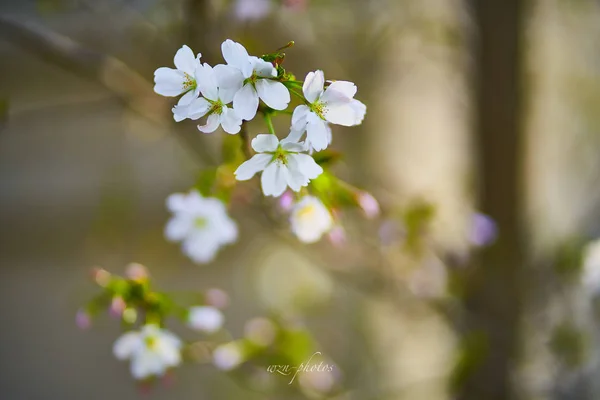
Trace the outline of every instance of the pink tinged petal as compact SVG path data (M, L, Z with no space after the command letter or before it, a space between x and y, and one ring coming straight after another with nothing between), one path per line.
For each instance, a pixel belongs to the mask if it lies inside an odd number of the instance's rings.
M324 150L328 145L328 138L327 123L319 118L317 115L311 112L309 116L307 127L307 141L309 141L314 150L319 151Z
M288 170L284 165L277 163L271 163L263 172L261 178L261 183L264 195L267 196L279 197L285 190L287 186L288 176Z
M234 11L236 18L243 21L246 20L256 20L261 19L267 15L270 11L272 7L272 3L271 0L237 0L234 7Z
M265 169L272 159L272 155L268 154L258 154L253 156L250 160L246 161L239 166L234 173L237 180L242 181L248 180L252 178L256 173L261 171Z
M284 110L288 105L290 101L290 95L288 89L280 82L273 81L268 79L259 79L256 83L256 89L260 98L263 100L266 105L276 110Z
M356 125L357 117L355 109L352 106L350 102L341 104L343 103L328 104L324 113L324 116L327 121L334 124L345 126L351 126Z
M133 332L127 332L117 339L113 346L113 353L118 360L124 360L129 358L143 346L143 343L141 339L140 333L132 331Z
M351 108L354 110L355 116L355 120L353 125L357 125L361 124L364 119L366 112L367 108L365 104L358 100L353 100L350 104Z
M237 134L241 129L242 120L237 116L235 111L224 106L222 110L222 113L220 117L220 122L222 127L224 131L230 134Z
M338 94L343 96L351 100L355 95L357 91L357 87L354 83L347 81L335 81L330 84L321 98L325 102L327 97L333 94L337 98Z
M294 160L298 163L299 169L302 174L309 179L314 179L318 177L323 171L322 167L317 164L313 157L306 154L293 154L288 157L295 159Z
M185 78L182 72L171 68L162 67L155 70L154 77L155 84L154 91L159 95L172 97L177 96L184 92L183 85Z
M198 130L199 130L204 133L211 133L215 131L219 126L220 122L220 116L216 114L211 114L207 119L206 124L204 125L198 125Z
M252 148L258 153L269 152L274 152L277 148L279 144L279 140L275 135L269 134L260 134L251 141Z
M187 45L183 45L177 52L174 58L174 63L178 70L182 71L188 74L193 76L196 68L199 64L199 59L197 59L191 49Z
M303 86L303 92L305 97L310 103L314 103L319 97L323 91L324 85L324 73L320 70L313 72L309 72L306 77Z
M275 67L269 62L257 58L254 62L253 69L257 76L266 78L277 77L277 71Z
M192 101L187 107L187 117L193 120L196 120L206 115L212 105L204 98L200 97Z
M290 211L292 208L294 201L293 195L290 191L286 191L279 199L279 204L280 208L284 211Z
M242 45L231 40L227 38L227 40L223 42L221 47L223 56L228 65L230 65L240 70L244 74L244 78L250 77L252 71L251 69L252 65L250 61L249 56L246 50Z
M247 83L236 93L233 99L233 107L239 117L245 120L249 120L253 119L256 114L258 107L259 102L259 98L257 93L255 89L251 83Z
M378 201L370 193L366 192L361 192L358 196L357 200L360 206L367 217L368 218L373 218L379 215L380 211L380 207Z
M79 310L76 315L76 324L79 329L84 330L89 329L91 325L91 318L89 314L84 310Z
M197 68L195 73L197 85L201 92L204 97L210 100L214 101L218 100L218 85L216 77L212 67L205 63Z
M176 216L169 220L165 228L165 237L170 241L180 241L187 237L194 227L192 219L187 216Z
M234 67L227 65L219 64L213 68L219 88L219 97L225 105L233 100L234 96L242 87L244 78L241 72Z

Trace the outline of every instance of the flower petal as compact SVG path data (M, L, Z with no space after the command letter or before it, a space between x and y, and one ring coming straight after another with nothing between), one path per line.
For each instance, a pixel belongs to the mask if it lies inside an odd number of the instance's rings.
M183 242L182 251L192 260L197 263L207 263L213 260L220 247L219 242L208 232L198 232L189 237Z
M174 63L177 69L190 75L193 76L196 68L199 64L199 58L201 57L196 58L193 52L187 45L183 45L177 52L174 58Z
M233 107L239 117L245 120L249 120L253 119L256 114L258 107L259 102L259 98L257 93L255 89L251 83L247 83L236 93L233 99Z
M275 162L267 166L267 167L263 172L261 176L261 183L264 195L267 196L279 197L285 190L287 186L288 176L288 168L279 163Z
M256 59L254 62L253 69L257 76L266 78L277 77L277 71L275 67L269 62L265 61L261 59Z
M193 120L196 120L204 116L208 112L212 105L203 97L199 97L191 102L187 107L187 117Z
M220 122L222 127L224 131L230 134L235 134L240 132L241 128L242 120L237 116L235 111L224 106L223 105L222 112L220 118Z
M256 154L250 159L246 161L239 166L234 173L237 180L242 181L248 180L252 178L256 173L261 171L265 169L272 159L272 155L268 154Z
M165 67L161 67L155 71L154 76L155 85L154 90L157 94L170 97L179 95L185 91L183 83L185 79L183 73L174 69Z
M269 134L259 134L253 139L251 143L252 147L255 151L259 153L268 152L274 152L277 148L279 144L279 140L275 135Z
M233 66L219 64L214 67L213 70L215 74L219 88L219 98L226 104L230 103L233 99L237 91L242 87L244 78L241 72Z
M306 177L309 179L314 179L318 177L323 171L322 167L317 164L313 157L306 154L291 154L289 157L294 159L298 164L299 171Z
M229 39L228 39L222 43L221 47L223 56L228 65L230 65L238 69L244 74L244 78L250 77L252 71L251 68L252 65L247 52L245 48L240 44Z
M305 131L304 129L300 130L297 130L292 127L288 136L282 140L281 141L282 147L287 150L291 151L293 151L289 149L291 148L285 147L292 143L295 144L301 144L299 143L298 143ZM295 151L297 150L292 150Z
M288 105L290 101L290 94L287 88L280 82L273 81L268 79L259 79L256 83L256 88L258 95L264 102L268 106L276 110L284 110Z
M198 130L199 130L204 133L211 133L215 131L219 126L220 122L220 116L216 114L211 114L207 119L206 124L204 125L198 125Z
M131 357L133 353L137 351L139 347L143 345L139 332L128 332L119 337L115 342L113 346L113 352L116 358L120 360L127 359Z
M217 308L209 306L197 306L190 308L188 318L188 325L193 329L208 333L213 333L219 330L223 324L224 316Z
M366 111L367 108L365 104L358 100L353 99L350 105L353 109L355 113L355 120L353 125L360 125L365 117Z
M326 120L331 123L344 126L351 126L356 125L358 120L363 120L357 114L357 112L350 102L343 104L337 103L334 105L329 104L326 109L324 113Z
M354 83L347 81L333 81L327 88L323 94L320 100L327 102L329 96L337 97L340 95L350 100L354 97L357 91L357 87Z
M305 97L310 103L314 103L319 97L323 91L324 85L324 73L320 70L313 72L309 72L306 77L303 86L303 92Z
M184 106L188 105L194 100L198 97L198 92L194 90L190 90L182 96L179 100L177 104L179 106Z
M195 73L196 77L197 85L201 92L204 97L210 100L216 101L218 98L218 85L216 77L212 67L205 63L197 68Z
M176 216L170 219L165 227L165 237L170 241L174 242L183 240L189 233L193 227L193 220L187 216Z
M328 133L326 125L326 121L321 120L317 115L311 112L308 116L307 133L307 141L309 141L314 150L319 151L324 150L328 145Z

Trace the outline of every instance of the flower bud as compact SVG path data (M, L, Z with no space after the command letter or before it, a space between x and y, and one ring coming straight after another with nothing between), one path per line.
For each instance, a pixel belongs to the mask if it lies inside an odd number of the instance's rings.
M341 225L336 225L330 230L328 234L328 238L331 244L336 247L342 247L346 244L347 240L346 234L344 229Z
M246 338L256 344L265 347L269 345L274 341L276 334L276 328L274 324L269 319L263 318L254 318L246 323L244 329Z
M142 282L148 279L149 275L148 271L146 267L138 263L131 263L126 267L125 274L128 279L138 282Z
M228 294L224 291L220 289L216 288L210 288L206 293L206 302L210 305L217 308L222 309L226 308L229 303L229 298Z
M291 210L294 202L293 194L288 190L288 191L284 192L282 196L279 199L279 206L281 210L286 211L286 212Z
M232 370L241 364L244 360L244 358L241 346L235 342L231 342L223 345L218 346L213 353L213 362L215 366L219 369L226 371Z
M188 325L193 329L207 333L213 333L217 331L222 327L224 318L221 312L216 308L209 306L199 306L190 308L188 318Z
M373 218L377 217L380 213L380 207L378 201L368 192L363 191L358 193L357 200L360 207L361 207L367 218Z
M96 268L93 268L91 273L92 277L97 284L102 287L106 287L110 281L111 277L110 273L104 269L99 267L94 267Z
M84 310L81 309L77 312L76 317L76 324L78 328L82 330L86 330L90 328L91 324L91 319L89 314Z
M471 244L477 247L481 247L489 245L493 243L497 236L497 227L495 221L487 215L479 213L474 213L472 217L471 228L469 236L469 240Z
M115 318L120 318L122 315L126 307L126 303L125 302L121 296L116 296L112 298L111 304L109 310L110 315Z

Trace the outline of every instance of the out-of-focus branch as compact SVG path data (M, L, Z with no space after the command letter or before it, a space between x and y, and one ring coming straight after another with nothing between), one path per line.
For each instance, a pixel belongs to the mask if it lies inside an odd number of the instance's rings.
M468 338L476 338L477 346L466 344L465 351L477 352L466 357L476 361L468 371L462 371L464 379L460 399L481 400L501 400L512 399L515 395L511 374L516 365L520 316L522 305L522 285L525 268L523 236L520 224L522 213L521 199L520 195L522 168L520 109L521 103L520 83L521 67L520 47L521 39L521 15L523 3L519 0L473 0L474 14L479 34L476 48L477 90L475 99L477 140L481 175L481 191L480 202L481 210L492 217L498 223L499 237L495 244L483 252L467 282L466 301Z
M127 106L140 115L156 124L167 127L171 120L169 100L161 97L152 91L152 83L147 80L120 60L113 57L87 48L73 40L31 21L27 21L11 16L0 14L0 34L12 42L47 62L58 66L81 77L97 82L124 101ZM195 139L189 132L176 128L177 137L185 142L187 150L192 150L203 162L214 162L213 157L206 147L198 143L197 134Z

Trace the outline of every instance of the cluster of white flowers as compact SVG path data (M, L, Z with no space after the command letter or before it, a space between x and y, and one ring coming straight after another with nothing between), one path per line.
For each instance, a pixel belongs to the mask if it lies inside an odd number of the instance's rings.
M222 43L221 48L225 63L213 67L200 61L201 54L196 55L185 45L177 51L174 59L175 69L162 67L155 71L155 92L165 96L182 96L172 110L177 123L186 119L197 120L206 116L206 124L197 126L199 130L206 133L214 132L220 125L229 135L240 132L242 123L254 119L263 101L270 134L258 134L250 143L255 155L238 166L234 173L238 181L249 180L261 171L262 194L279 198L288 188L297 193L324 171L315 161L311 153L326 149L333 139L330 124L353 126L361 124L366 112L366 106L354 97L357 91L356 84L346 81L326 81L322 71L309 72L303 82L295 81L276 64L268 61L277 58L272 55L261 58L249 55L246 49L240 44L228 39ZM175 194L168 199L168 208L175 214L165 229L168 240L183 241L183 251L196 262L203 263L211 261L220 247L237 239L237 230L234 222L229 218L221 201L213 198L204 198L196 191L187 195ZM290 217L292 230L302 242L316 242L333 227L333 220L329 211L317 197L305 196L294 206ZM280 140L275 134L270 118L275 112L286 110L291 100L290 92L299 97L301 102L292 113L290 130L286 138ZM301 87L302 94L295 91Z

